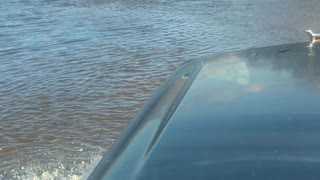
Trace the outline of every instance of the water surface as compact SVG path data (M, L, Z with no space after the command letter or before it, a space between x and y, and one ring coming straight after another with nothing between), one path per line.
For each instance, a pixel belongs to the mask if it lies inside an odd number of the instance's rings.
M303 33L304 29L320 30L319 13L320 4L315 0L306 1L292 0L174 0L59 0L55 1L45 0L8 0L0 3L0 175L1 179L78 179L86 177L101 157L119 136L121 132L142 106L154 90L185 61L221 52L272 45L308 41L307 36Z

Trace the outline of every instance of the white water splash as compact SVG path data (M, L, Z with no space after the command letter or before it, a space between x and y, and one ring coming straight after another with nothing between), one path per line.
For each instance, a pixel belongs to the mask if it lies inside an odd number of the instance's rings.
M4 174L0 174L0 179L5 179L28 180L76 180L87 179L90 174L101 159L102 157L101 155L97 155L93 157L89 160L91 161L87 163L83 161L81 163L75 162L74 162L72 167L68 167L64 164L60 163L56 165L51 165L53 164L49 163L45 165L32 165L24 166L17 168L13 169L9 172L5 172Z

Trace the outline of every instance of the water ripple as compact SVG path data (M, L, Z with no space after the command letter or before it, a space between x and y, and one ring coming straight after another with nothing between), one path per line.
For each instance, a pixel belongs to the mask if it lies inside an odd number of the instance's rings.
M2 2L0 8L0 115L0 178L27 179L65 179L85 177L101 157L119 136L122 131L152 93L182 62L215 53L261 46L298 42L307 40L302 29L320 29L320 24L316 22L320 15L315 13L319 6L316 0L306 2L277 0L266 1L240 0L236 1L230 0L180 0L176 1L160 0L116 0L55 0L11 0Z

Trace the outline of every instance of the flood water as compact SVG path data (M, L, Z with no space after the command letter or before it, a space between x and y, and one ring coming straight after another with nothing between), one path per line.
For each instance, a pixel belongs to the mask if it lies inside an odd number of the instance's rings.
M119 136L121 132L148 99L154 90L185 61L227 51L287 43L303 42L309 40L302 30L309 29L320 30L320 4L318 0L302 1L298 0L130 0L7 0L0 3L0 179L79 179L87 177L102 156Z

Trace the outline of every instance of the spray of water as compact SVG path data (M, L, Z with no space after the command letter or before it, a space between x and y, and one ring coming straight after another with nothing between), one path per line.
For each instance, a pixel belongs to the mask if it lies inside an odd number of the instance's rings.
M9 171L2 174L0 174L0 179L5 179L28 180L76 180L87 179L90 174L103 156L95 154L87 162L83 161L80 162L76 160L72 163L65 164L61 162L57 163L44 162L42 163L31 163L27 165L21 166L17 166L13 168Z

